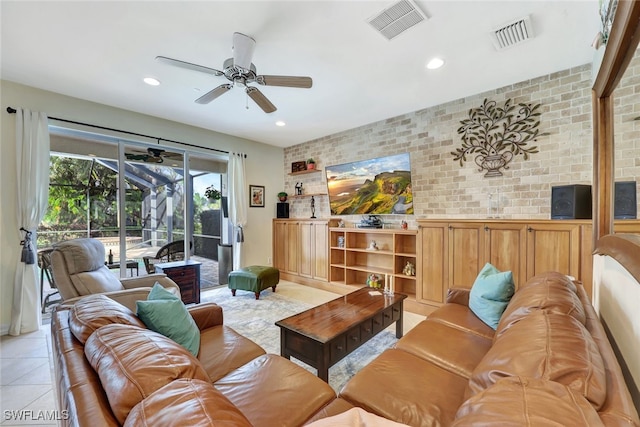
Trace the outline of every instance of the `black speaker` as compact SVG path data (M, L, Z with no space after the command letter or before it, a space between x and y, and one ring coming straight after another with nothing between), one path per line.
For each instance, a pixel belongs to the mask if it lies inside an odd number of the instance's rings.
M277 218L289 218L289 204L284 202L278 202L277 205Z
M614 219L637 219L636 181L627 181L625 182L615 182L614 197Z
M556 186L552 187L551 202L551 219L592 219L592 199L591 186L587 185L573 184L575 185Z

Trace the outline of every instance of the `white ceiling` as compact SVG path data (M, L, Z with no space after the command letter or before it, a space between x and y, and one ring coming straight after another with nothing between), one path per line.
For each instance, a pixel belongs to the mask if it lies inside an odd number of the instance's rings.
M6 80L278 146L284 147L564 69L591 62L594 51L590 45L599 29L598 1L416 1L417 6L431 18L388 41L365 21L395 1L139 1L135 2L111 1L1 1L1 78ZM267 115L237 87L205 106L193 103L196 98L228 80L159 63L154 59L158 54L222 70L222 61L232 56L231 43L233 31L253 36L257 41L253 61L259 74L312 76L312 89L258 86L279 110ZM530 14L536 38L516 46L497 52L489 36L492 29ZM446 60L445 66L435 71L425 69L426 62L436 55ZM153 75L163 83L157 87L147 86L141 78ZM288 123L283 127L274 126L279 119Z

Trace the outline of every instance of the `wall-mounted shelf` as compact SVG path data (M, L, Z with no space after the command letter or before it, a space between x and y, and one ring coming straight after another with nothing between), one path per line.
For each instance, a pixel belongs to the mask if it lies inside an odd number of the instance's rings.
M322 170L320 169L312 169L310 170L305 170L296 172L292 172L288 174L288 175L292 176L308 174L322 172Z
M297 195L289 195L288 197L292 199L297 198L304 198L321 196L325 196L328 194L324 193L305 193L307 194Z

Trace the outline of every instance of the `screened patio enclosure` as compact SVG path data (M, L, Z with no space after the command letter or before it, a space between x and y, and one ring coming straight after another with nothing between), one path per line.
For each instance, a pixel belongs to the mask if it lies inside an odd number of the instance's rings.
M73 135L52 133L51 173L49 210L38 231L38 248L49 247L57 242L80 237L98 238L104 243L107 255L117 264L125 258L129 267L135 261L136 268L121 269L114 268L114 273L122 277L133 274L147 274L142 260L146 256L152 257L167 243L181 240L191 242L192 249L184 256L201 262L201 288L218 284L217 264L218 244L228 242L229 222L222 213L222 200L208 200L203 194L210 185L222 192L226 169L226 162L199 154L161 149L162 157L148 156L147 146L120 140L116 141Z

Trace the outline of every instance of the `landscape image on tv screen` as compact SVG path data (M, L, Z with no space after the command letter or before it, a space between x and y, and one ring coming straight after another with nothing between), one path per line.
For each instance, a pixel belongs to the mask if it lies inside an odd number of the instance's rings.
M413 214L413 202L411 184L411 178L410 157L408 153L400 154L326 167L326 173L331 215L344 215L367 214L371 215L386 214Z

